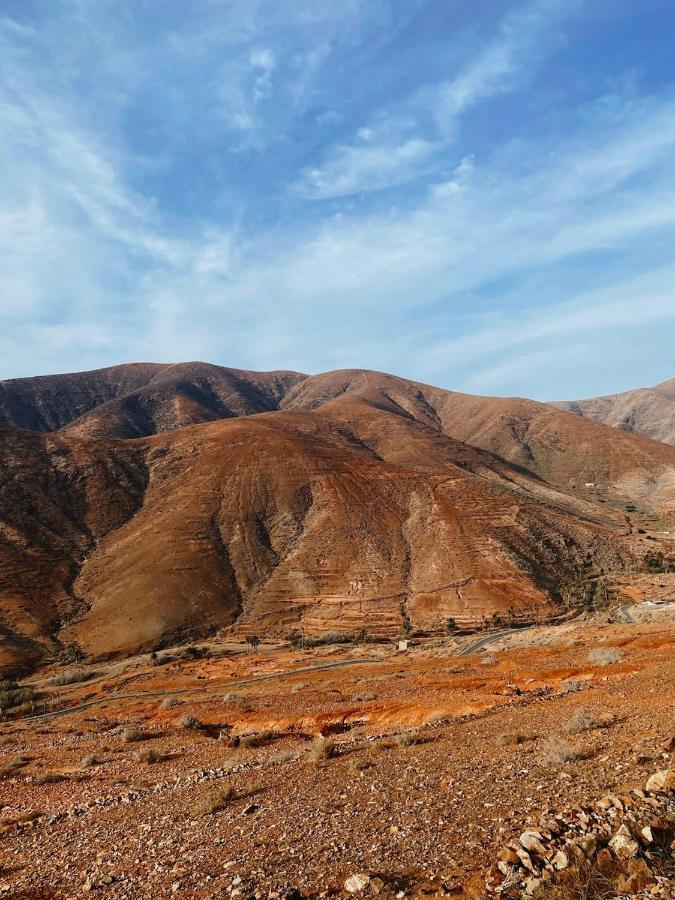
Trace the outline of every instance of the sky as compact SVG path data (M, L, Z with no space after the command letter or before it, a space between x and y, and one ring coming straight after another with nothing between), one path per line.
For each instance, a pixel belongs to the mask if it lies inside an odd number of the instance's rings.
M0 379L95 368L122 362L203 360L237 368L317 372L349 367L376 369L471 393L551 399L579 398L652 384L675 377L675 4L668 0L250 0L0 0Z

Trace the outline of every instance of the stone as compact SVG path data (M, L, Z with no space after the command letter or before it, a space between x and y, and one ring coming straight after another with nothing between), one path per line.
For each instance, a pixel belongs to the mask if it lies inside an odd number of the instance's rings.
M652 829L650 826L646 826L641 829L641 834L646 844L652 844L654 840Z
M583 851L587 857L591 857L595 852L597 845L596 839L590 835L583 835L577 839L576 843Z
M639 845L633 838L629 830L625 825L621 825L617 832L609 842L609 846L614 853L619 859L628 860L635 858L639 851Z
M519 840L523 847L530 852L532 852L541 857L546 856L546 849L542 842L540 833L535 831L525 831L520 835Z
M528 877L525 881L524 885L525 891L526 896L534 896L534 895L543 882L542 878L532 877Z
M361 873L356 873L345 879L344 886L345 890L349 893L358 893L364 890L370 884L370 878L367 874Z
M559 871L565 869L569 866L569 858L566 853L562 850L558 850L554 856L552 862L555 869Z
M667 769L654 773L648 780L646 784L646 790L655 793L675 791L675 770Z

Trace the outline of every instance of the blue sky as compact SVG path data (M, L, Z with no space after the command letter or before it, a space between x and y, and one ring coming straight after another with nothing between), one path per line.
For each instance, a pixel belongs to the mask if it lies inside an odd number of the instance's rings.
M0 378L92 368L124 361L201 359L241 368L322 371L345 367L371 367L467 392L552 399L581 397L649 384L675 376L675 5L669 0L138 0L0 0Z

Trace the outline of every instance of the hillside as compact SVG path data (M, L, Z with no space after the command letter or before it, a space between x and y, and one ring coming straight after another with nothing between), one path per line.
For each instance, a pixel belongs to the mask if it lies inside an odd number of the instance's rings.
M565 401L551 402L553 406L625 431L632 432L663 442L675 445L675 378L649 388L641 388L621 393L577 401Z
M675 448L623 433L532 401L471 397L373 372L351 371L308 377L287 373L244 373L191 364L166 368L126 395L103 403L53 435L9 427L0 430L0 621L4 664L37 661L73 642L87 654L125 653L225 628L278 635L368 629L388 636L411 630L442 630L450 617L461 625L475 625L494 616L519 620L555 615L571 586L594 574L640 568L642 558L659 547L627 517L626 504L640 515L671 516L675 505ZM217 412L214 398L180 417L176 400L209 378L227 415L180 429L175 425ZM157 432L134 440L123 436L132 428L120 413L129 395L148 399L146 428ZM255 414L266 403L273 409Z
M148 435L202 422L257 413L277 409L279 401L288 390L305 376L292 372L253 372L227 368L199 362L168 365L152 364L129 364L90 372L0 381L0 424L48 432L66 428L76 436L118 437L129 438Z

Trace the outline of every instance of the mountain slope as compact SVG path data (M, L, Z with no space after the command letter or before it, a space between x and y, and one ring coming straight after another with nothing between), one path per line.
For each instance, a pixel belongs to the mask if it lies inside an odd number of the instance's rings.
M71 423L64 430L76 436L87 437L113 437L130 438L151 435L199 423L275 410L286 392L306 376L299 373L285 371L271 372L256 372L225 368L201 362L168 365L152 379L139 387L96 407Z
M47 432L55 431L104 403L141 387L167 367L161 364L140 363L122 365L80 373L23 378L0 381L0 425L12 426Z
M577 401L553 401L550 405L628 432L633 432L656 440L675 445L675 378L652 387L636 389L621 393Z
M368 407L358 403L347 424L330 413L277 413L214 422L137 441L94 441L8 430L0 435L1 468L13 474L0 493L0 603L7 653L25 657L27 639L36 655L73 640L90 653L123 652L232 624L279 634L298 628L310 633L364 627L395 634L402 627L438 627L449 617L468 624L497 612L528 617L537 609L553 611L560 584L595 566L622 567L640 555L617 513L554 492L509 467L485 453L464 447L420 424L383 412L374 423ZM403 461L406 453L423 464Z
M464 443L490 452L565 491L587 493L586 484L613 496L669 510L675 507L675 455L671 447L589 421L541 403L520 398L491 398L458 393L367 370L347 370L308 377L290 390L281 403L285 409L320 409L341 397L359 398L374 409L384 410L427 426Z
M663 520L675 512L675 449L529 400L472 397L374 372L352 370L307 377L293 373L245 373L196 363L145 372L146 383L99 405L55 434L0 427L0 665L35 662L73 641L90 654L124 653L225 627L278 634L366 628L391 635L406 629L441 628L448 618L470 625L496 614L524 619L555 612L569 587L594 574L639 569L642 557L658 548L627 519L626 503L641 504L637 515L655 510ZM156 433L133 439L125 435L146 429ZM132 396L145 419L126 407Z

